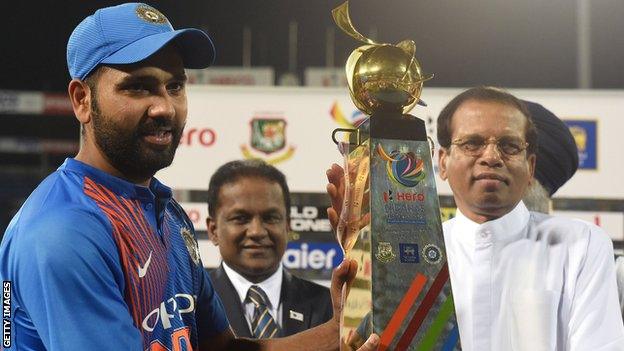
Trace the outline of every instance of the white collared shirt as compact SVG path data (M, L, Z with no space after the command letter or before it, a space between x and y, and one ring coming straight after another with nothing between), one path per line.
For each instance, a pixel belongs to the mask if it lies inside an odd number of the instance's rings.
M265 280L259 283L254 284L235 271L224 262L223 263L224 270L229 278L238 294L242 306L245 312L245 316L251 331L251 321L253 320L254 312L254 304L250 302L245 302L249 288L253 285L259 286L266 294L270 302L269 312L279 326L282 327L282 316L281 291L283 276L283 269L280 263L275 273Z
M456 217L443 224L455 305L459 326L462 349L466 351L511 351L522 350L591 351L624 350L624 328L619 309L611 240L603 230L587 222L529 212L521 201L513 211L498 219L480 224L471 221L458 210Z

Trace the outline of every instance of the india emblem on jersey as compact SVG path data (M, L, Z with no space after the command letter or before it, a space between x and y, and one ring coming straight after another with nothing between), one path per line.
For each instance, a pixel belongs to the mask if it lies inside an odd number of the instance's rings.
M197 242L189 229L185 227L180 229L180 233L184 241L190 256L195 265L198 265L200 261L200 257L199 250Z

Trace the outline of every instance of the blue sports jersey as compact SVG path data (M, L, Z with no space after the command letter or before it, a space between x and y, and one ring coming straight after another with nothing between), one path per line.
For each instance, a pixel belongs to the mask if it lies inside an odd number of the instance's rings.
M11 327L11 350L196 350L199 340L226 331L228 324L222 304L201 264L193 227L183 210L172 198L171 190L153 178L149 187L140 186L112 176L74 159L67 159L64 164L37 187L10 223L0 246L0 275L4 281L10 281Z

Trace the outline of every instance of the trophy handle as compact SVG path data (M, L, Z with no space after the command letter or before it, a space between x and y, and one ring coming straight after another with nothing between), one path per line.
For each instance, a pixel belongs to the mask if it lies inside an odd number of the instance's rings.
M338 128L332 131L332 133L331 138L332 136L332 141L337 145L343 144L343 142L338 141L336 137L337 133L343 133L348 134L348 145L358 146L361 144L360 133L358 129L348 128Z
M427 137L430 147L431 155L432 159L435 158L435 144L433 140L430 136L427 135Z

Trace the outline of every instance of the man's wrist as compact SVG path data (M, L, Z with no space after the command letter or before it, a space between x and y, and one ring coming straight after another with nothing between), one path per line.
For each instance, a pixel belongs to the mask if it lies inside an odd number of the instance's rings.
M326 336L327 340L330 341L334 341L336 342L335 346L339 344L340 336L340 326L339 315L338 318L333 318L321 325L325 328L324 329L323 335ZM330 346L334 344L330 342Z

